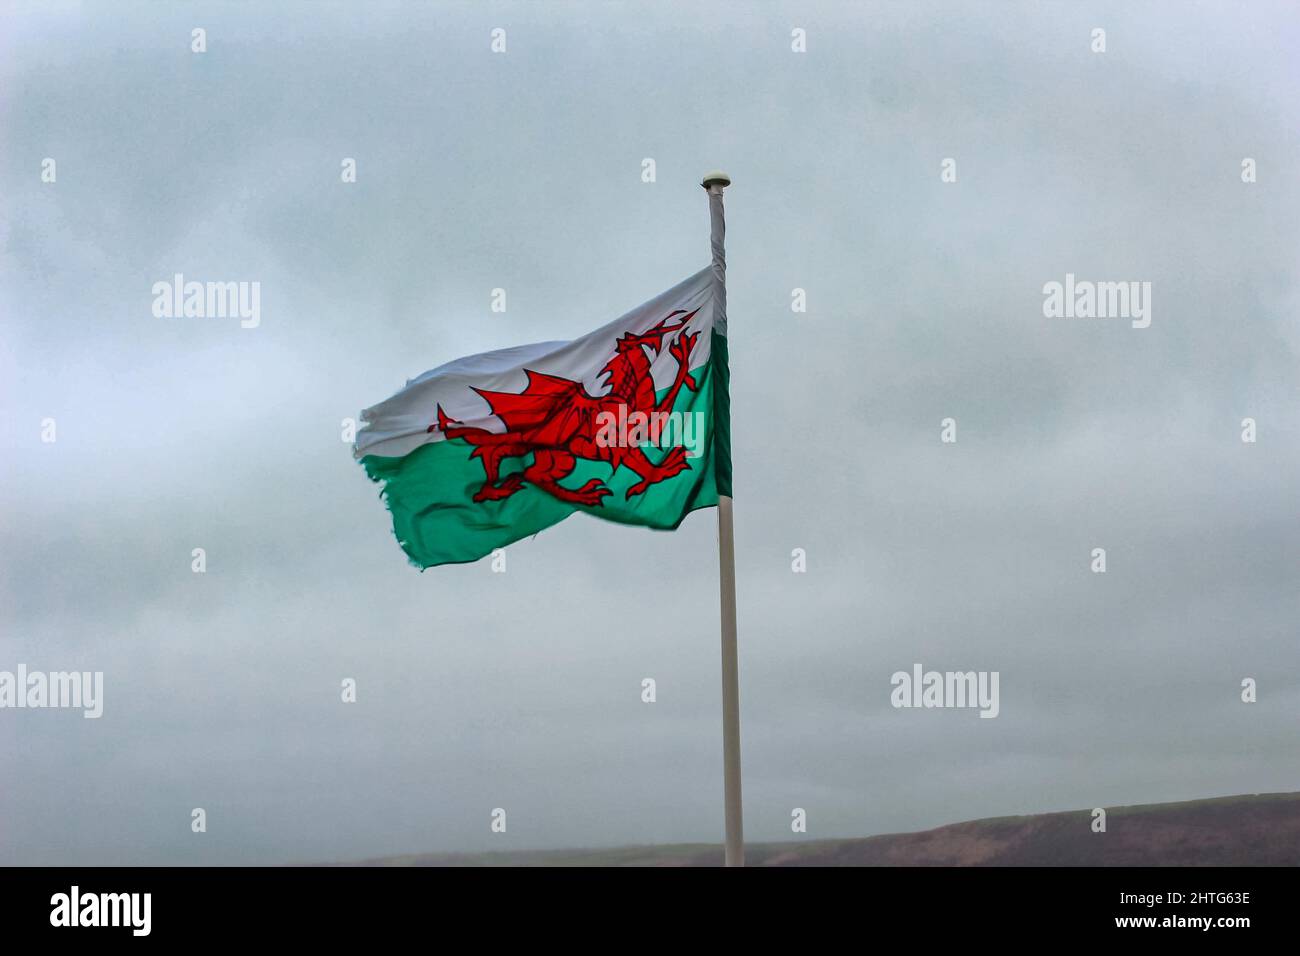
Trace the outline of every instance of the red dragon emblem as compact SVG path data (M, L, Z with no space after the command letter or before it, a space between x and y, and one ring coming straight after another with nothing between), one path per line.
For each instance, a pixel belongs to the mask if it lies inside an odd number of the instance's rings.
M427 432L441 431L448 439L463 439L475 448L470 457L482 460L486 481L472 499L476 502L505 499L530 484L563 501L600 507L603 497L613 493L597 478L574 490L558 484L574 470L578 458L610 463L613 474L621 465L636 474L639 480L626 491L627 500L646 491L648 487L689 469L685 447L671 447L657 463L650 460L640 446L597 442L603 414L626 417L638 412L651 416L671 412L682 386L693 392L698 386L688 370L688 361L699 334L682 331L699 311L676 310L643 334L625 333L615 341L615 355L600 372L608 377L609 392L593 397L580 382L526 369L527 383L521 394L475 389L505 426L505 432L493 432L449 419L438 404L436 421ZM648 349L660 354L667 338L681 332L668 348L678 363L674 383L657 403ZM531 454L534 461L521 472L499 477L505 459ZM668 324L675 316L684 316L674 325Z

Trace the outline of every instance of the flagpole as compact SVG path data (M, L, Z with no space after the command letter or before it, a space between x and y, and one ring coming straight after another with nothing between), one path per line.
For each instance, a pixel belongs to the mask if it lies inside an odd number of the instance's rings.
M725 836L725 865L744 866L744 857L740 748L740 729L735 581L734 537L732 499L729 495L720 495L718 501L719 573L720 588ZM722 332L726 330L725 239L725 221L722 190L732 182L725 173L712 172L703 179L702 186L708 191L711 228L712 269L714 281L714 323Z

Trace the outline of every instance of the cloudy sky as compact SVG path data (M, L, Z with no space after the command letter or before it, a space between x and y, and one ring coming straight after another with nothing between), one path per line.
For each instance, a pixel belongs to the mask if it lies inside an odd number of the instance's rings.
M1300 413L1298 405L1300 15L1292 4L584 3L5 5L0 34L0 494L0 669L104 671L104 717L63 710L0 710L0 863L267 863L437 851L722 840L715 515L699 511L671 536L577 517L508 549L504 575L482 563L416 572L393 540L384 509L340 436L342 422L421 372L463 354L587 332L707 264L708 217L699 176L720 166L735 178L727 200L746 837L789 840L792 807L808 811L808 839L909 830L985 816L1300 789ZM1000 672L1000 715L890 707L890 675L913 667ZM154 318L151 285L172 276L261 283L261 321ZM1042 288L1066 277L1152 283L1151 320L1045 318ZM357 183L340 182L342 158L357 159ZM494 807L508 811L506 834L488 829ZM1258 680L1258 703L1240 702L1245 677ZM507 289L506 313L490 311L491 289ZM342 679L357 680L357 703L340 702ZM207 833L190 832L194 807L207 810ZM1106 574L1089 570L1095 547L1107 549ZM644 677L657 681L657 703L641 703ZM807 551L807 573L791 572L792 549ZM193 28L206 29L207 53L191 52ZM1244 417L1257 420L1258 442L1241 441ZM506 53L490 51L492 29L506 30Z

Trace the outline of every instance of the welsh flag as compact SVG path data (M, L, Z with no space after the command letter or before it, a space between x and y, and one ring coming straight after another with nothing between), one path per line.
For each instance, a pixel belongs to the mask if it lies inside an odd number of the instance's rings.
M713 506L731 491L731 473L725 295L717 274L707 268L614 321L577 340L526 345L460 358L420 375L392 397L364 411L354 451L371 480L380 483L398 543L418 568L472 561L581 512L611 521L674 530L692 510Z

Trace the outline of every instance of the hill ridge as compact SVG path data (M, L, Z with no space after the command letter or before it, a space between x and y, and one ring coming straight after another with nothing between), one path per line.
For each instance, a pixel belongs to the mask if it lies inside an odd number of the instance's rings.
M1106 807L1106 833L1092 832L1092 808L969 820L919 831L849 838L826 838L747 844L747 864L762 866L829 866L852 865L895 866L1077 866L1300 865L1300 791L1225 796L1178 802ZM342 865L376 866L721 866L721 845L690 843L606 848L414 854L370 859Z

